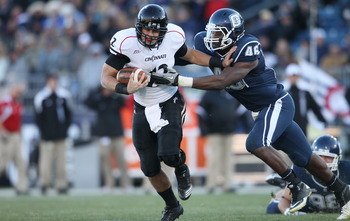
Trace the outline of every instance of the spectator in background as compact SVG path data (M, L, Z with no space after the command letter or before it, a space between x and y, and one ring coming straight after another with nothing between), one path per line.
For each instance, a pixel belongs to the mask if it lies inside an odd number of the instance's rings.
M305 34L306 31L308 31L308 25L310 13L310 1L306 0L301 0L296 3L297 4L292 10L293 21L298 28L299 30L299 34Z
M59 72L61 69L62 71L63 62L62 62L64 58L62 49L59 44L60 44L59 39L55 37L44 37L42 41L42 44L39 49L38 54L38 59L36 69L37 73L44 77L45 73L55 72Z
M320 28L315 28L311 33L312 40L316 41L317 49L317 61L316 59L317 64L319 64L324 55L327 54L328 50L327 35L327 34L324 29Z
M233 135L236 129L237 115L237 108L239 107L239 103L225 91L206 91L200 101L197 112L201 134L207 138L206 152L207 164L206 187L209 193L213 193L217 186L221 188L223 192L230 192L234 191L232 188L232 178L233 174L232 167L233 154L232 153Z
M7 55L7 50L5 45L1 40L0 43L0 83L3 83L5 80L6 76L6 72L8 68L10 63L9 58Z
M66 170L66 142L68 135L68 129L72 121L72 110L73 104L70 92L65 89L58 86L58 77L55 75L49 75L47 78L45 87L34 96L34 104L36 123L40 131L41 137L39 156L39 169L41 189L42 193L46 195L47 188L51 187L52 171L52 164L54 161L56 172L56 189L59 194L66 194L68 190L68 186Z
M328 53L323 56L320 61L320 67L334 77L338 77L336 76L340 71L339 69L347 64L348 64L349 58L348 54L347 54L343 51L342 50L340 46L334 43L333 43L329 45Z
M178 25L183 28L183 29L186 34L186 42L189 46L193 46L193 39L195 35L198 31L200 31L201 26L197 20L193 18L193 14L191 9L188 5L184 4L180 4L175 7L175 11L174 12L176 15L174 23Z
M294 120L300 127L306 136L307 138L307 127L309 123L308 117L308 113L310 110L314 113L318 120L326 125L326 121L320 110L321 108L309 92L301 88L299 82L300 76L301 78L302 71L299 65L294 63L290 63L286 68L287 82L285 85L286 89L292 97L294 101L295 105L295 111Z
M79 95L82 100L86 99L88 95L88 93L96 88L100 85L100 74L101 68L107 58L107 57L104 53L102 44L98 43L92 43L87 53L82 61L81 65L79 67L77 73L78 80L80 84L80 90Z
M9 86L9 93L0 103L0 175L4 172L8 163L12 161L17 169L18 179L16 185L16 193L19 195L27 195L28 193L27 166L23 157L22 152L21 134L21 129L22 105L19 100L23 92L23 84L18 83Z
M276 27L276 20L273 13L269 10L268 9L264 9L259 12L259 18L257 22L252 29L252 33L253 35L262 36L262 35L265 36L271 41L272 38L274 34L274 31Z
M261 44L261 46L264 51L265 59L266 66L271 67L273 67L272 68L276 66L278 62L278 57L272 51L273 46L271 41L269 37L265 35L259 35L259 39Z
M296 35L298 32L297 27L293 21L293 18L289 11L284 13L281 13L274 31L274 35L275 35L273 39L277 39L281 38L285 39L290 43L295 40Z
M120 95L112 92L99 86L97 90L92 90L85 101L86 105L98 115L93 129L93 135L98 138L103 181L104 187L107 191L111 191L115 186L115 180L112 169L112 160L111 156L115 156L121 176L120 179L121 186L126 190L130 190L132 185L131 180L128 174L128 169L125 157L125 153L124 130L121 117L121 110L124 105L124 98Z
M274 52L278 58L278 60L277 69L282 67L283 68L284 68L294 59L293 57L293 53L287 40L283 38L279 38L275 43L275 48Z
M229 7L230 1L228 0L207 0L204 9L204 17L205 21L208 21L213 12L221 8Z

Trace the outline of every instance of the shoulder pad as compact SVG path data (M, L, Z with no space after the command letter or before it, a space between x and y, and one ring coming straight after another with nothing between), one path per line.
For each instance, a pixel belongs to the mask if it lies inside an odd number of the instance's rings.
M178 44L182 45L184 42L185 44L185 34L183 30L180 26L170 23L169 22L168 27L167 25L168 30L166 34L165 38L170 38L171 42L174 44L180 43Z
M198 33L197 33L194 38L194 48L197 50L199 50L205 53L210 54L210 52L206 47L204 43L204 38L206 35L206 31L202 31Z
M233 62L237 62L241 61L244 62L248 62L256 60L260 55L261 51L261 46L257 38L251 35L244 35L236 44L237 48L235 52L234 53L235 61Z
M119 53L120 54L125 54L125 52L131 48L135 48L136 45L134 44L137 44L137 38L135 28L128 28L130 29L126 29L119 31L118 32L114 34L110 41L110 52L115 55Z

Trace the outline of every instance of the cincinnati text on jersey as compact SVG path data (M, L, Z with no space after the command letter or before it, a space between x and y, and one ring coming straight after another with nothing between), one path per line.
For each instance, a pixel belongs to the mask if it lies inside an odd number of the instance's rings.
M150 57L146 57L145 60L145 62L147 62L151 61L152 62L156 60L165 59L166 58L166 54L161 54L163 55L154 55Z

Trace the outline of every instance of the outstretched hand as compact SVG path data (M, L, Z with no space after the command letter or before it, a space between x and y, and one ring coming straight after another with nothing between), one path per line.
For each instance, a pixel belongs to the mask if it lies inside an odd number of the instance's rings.
M165 85L176 86L178 85L178 80L179 74L175 71L177 70L173 69L168 68L168 72L166 73L155 73L157 72L151 73L151 81L152 81L157 84Z
M236 51L237 47L238 46L233 46L229 51L222 62L223 66L223 67L227 67L230 66L233 61L232 54Z

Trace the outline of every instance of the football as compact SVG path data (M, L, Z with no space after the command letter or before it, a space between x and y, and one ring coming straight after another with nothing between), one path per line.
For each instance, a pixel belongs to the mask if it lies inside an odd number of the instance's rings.
M142 69L135 67L127 67L119 70L116 76L117 81L120 83L124 84L128 84L130 77L131 74L134 73L134 79L140 79L143 73L145 73Z

